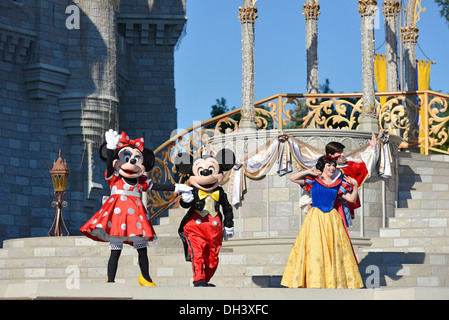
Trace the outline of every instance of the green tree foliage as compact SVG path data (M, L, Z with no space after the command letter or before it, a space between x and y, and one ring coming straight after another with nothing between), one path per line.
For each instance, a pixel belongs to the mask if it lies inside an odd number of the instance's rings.
M226 98L222 97L220 99L216 99L216 103L211 106L211 113L210 111L211 118L218 116L225 113L237 109L234 107L230 108L227 104ZM220 131L224 133L229 128L234 129L234 125L230 123L221 123L220 127ZM273 120L269 117L262 115L263 119L264 117L268 123L267 128L268 130L273 128ZM241 118L241 113L236 114L229 117L238 123ZM216 123L212 123L204 128L211 129L215 128ZM264 109L268 111L268 107L263 106L259 106L256 108ZM261 116L260 114L256 112L256 116Z
M215 117L235 109L235 107L230 108L227 106L227 102L225 98L221 97L220 99L216 99L216 103L215 104L211 106L211 113L210 111L211 118ZM229 124L225 123L222 123L220 127L222 132L224 132L228 128L232 128L233 126ZM240 121L241 115L240 113L237 114L230 117L230 118L236 121ZM216 124L217 123L213 123L206 126L204 127L210 129L211 129L215 128Z
M449 0L435 0L435 1L438 5L440 8L440 13L441 17L445 18L447 23L449 24Z

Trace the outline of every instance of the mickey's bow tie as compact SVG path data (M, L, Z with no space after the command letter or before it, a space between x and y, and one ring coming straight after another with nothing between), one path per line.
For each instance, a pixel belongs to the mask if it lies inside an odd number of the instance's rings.
M201 200L207 197L208 196L212 197L215 201L219 201L219 190L217 190L211 193L208 193L203 190L200 189L198 194L200 199Z

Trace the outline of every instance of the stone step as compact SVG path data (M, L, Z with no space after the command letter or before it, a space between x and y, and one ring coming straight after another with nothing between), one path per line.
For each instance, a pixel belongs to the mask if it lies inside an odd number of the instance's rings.
M449 191L449 184L447 183L441 183L421 182L419 181L415 183L416 182L410 183L406 183L402 181L398 186L398 191L401 192L409 192L413 191L426 192L442 192ZM407 194L402 194L405 195Z
M162 222L158 223L161 225L166 224L172 224L179 225L179 224L185 215L187 211L187 209L181 208L171 208L170 210L169 208L169 212L168 216L162 217L161 216L159 220Z
M447 237L449 234L449 227L410 227L408 228L380 228L379 238L402 238L402 237L406 238L413 237L427 237L431 238L434 237L438 238L443 237ZM373 238L372 241L373 241L378 238Z
M22 282L49 281L62 281L68 277L68 268L76 267L83 282L104 282L106 278L106 267L110 252L107 243L99 243L83 237L71 237L49 238L38 238L16 239L5 241L4 249L0 249L0 280L7 283ZM220 254L220 264L215 277L219 283L227 284L233 276L240 278L234 283L252 283L251 279L256 275L267 279L273 274L282 274L294 239L287 237L278 239L265 238L254 241L250 239L235 239L225 242ZM172 285L176 283L190 284L192 276L191 263L185 261L183 250L179 238L171 242L173 246L176 240L176 248L165 247L177 252L167 252L156 246L149 246L150 273L155 280ZM125 246L120 257L116 280L119 283L135 285L140 272L138 265L136 251L129 246ZM268 283L266 279L260 283Z
M438 154L428 155L421 154L417 153L399 152L398 153L398 157L399 163L407 163L420 162L438 163L436 164L445 163L449 163L449 155Z
M76 266L83 282L103 282L106 278L106 267L109 254L108 244L104 243L99 243L83 237L63 237L61 238L40 238L8 240L3 249L0 249L0 256L5 259L0 259L0 280L8 282L61 281L68 277L67 267ZM214 279L218 284L229 285L267 286L276 282L272 279L277 279L278 283L283 272L295 237L280 237L282 238L234 239L224 242L220 255L220 263ZM190 285L192 276L191 263L185 261L182 249L175 253L165 254L157 250L158 246L150 246L149 250L150 272L153 277L158 283L172 285L181 283ZM125 246L120 259L116 280L120 283L135 285L140 272L138 267L136 251L129 246ZM365 246L369 243L367 239L355 239L355 242Z
M442 191L428 191L432 189L428 189L427 191L419 191L415 190L401 191L398 192L398 196L399 200L406 199L414 199L424 201L448 200L449 200L449 192L446 191L448 190ZM445 185L445 186L449 186L449 185Z
M448 276L449 265L411 264L389 264L385 265L374 265L378 267L379 277L379 285L393 287L407 287L412 286L416 287L425 286L449 286ZM281 287L280 283L281 281L284 268L271 269L269 275L263 274L259 274L256 272L241 274L235 269L226 265L218 269L212 281L215 285L222 287L230 286L245 287ZM176 284L182 286L191 285L192 278L187 275L185 277L175 276L162 276L158 277L158 284L167 286ZM368 269L369 265L359 265L361 275L364 282L370 281L370 277L373 273L372 268Z
M377 238L372 240L373 246L399 247L410 246L410 247L423 246L423 247L430 246L445 247L449 246L449 239L446 237L439 237L433 236L428 237L422 236L420 237L401 237L397 238L395 237L381 238Z
M398 218L404 217L405 218L411 218L428 217L426 218L435 217L449 217L449 210L447 209L420 209L400 208L396 208L395 211L395 217Z
M19 239L7 243L0 253L6 258L0 268L1 283L65 281L70 273L70 267L75 266L79 272L82 283L100 283L106 280L106 268L109 251L107 244L97 243L90 240L82 241L73 238L57 239L39 238L31 240L27 239ZM288 237L284 238L248 239L234 239L226 242L220 255L220 263L212 282L218 286L275 287L279 285L294 238ZM192 274L190 262L186 262L182 252L168 254L154 253L155 247L149 247L150 273L159 286L178 286L186 287L192 285ZM407 264L417 263L431 263L433 269L444 268L444 263L448 264L448 255L423 253L422 256L386 253L382 253L364 252L355 244L356 251L362 267L371 264L379 265L382 279L386 279L388 275L382 273L388 263L395 265ZM133 248L126 246L122 253L116 279L117 283L134 286L138 286L137 279L140 273L137 261L137 256ZM353 239L361 244L367 244L366 239ZM361 269L362 277L367 278L370 274L364 274L365 270ZM440 278L432 282L445 283ZM397 285L402 282L396 281L389 285ZM402 277L411 277L411 273ZM419 280L408 280L411 283ZM65 256L59 255L65 251ZM415 275L422 277L421 273ZM25 259L22 255L29 256ZM78 250L67 250L71 248Z
M446 217L388 217L388 229L407 228L420 228L427 227L431 228L436 227L440 228L449 227L449 215Z
M392 252L407 253L411 252L432 253L449 253L449 247L447 246L442 247L426 246L407 246L387 247L386 246L381 248L375 247L368 249L362 249L371 252L379 252L383 251L388 252Z
M419 160L437 162L449 162L449 155L440 154L436 154L426 155L414 152L400 151L398 154L399 160Z
M183 208L177 208L175 209L170 209L168 216L164 217L160 217L157 222L157 224L153 224L154 229L158 237L179 237L178 233L178 229L183 218L186 214L187 210Z
M380 251L376 251L372 248L361 248L356 252L359 262L359 266L378 265L385 265L389 264L393 265L404 264L422 264L429 265L429 264L442 266L449 265L449 253L432 253L420 252Z
M449 162L441 162L435 161L421 160L399 159L399 169L398 173L401 175L437 175L439 174L448 176L447 170L449 167Z
M390 287L449 287L449 276L385 276L385 286ZM383 286L383 283L381 281L380 286Z
M95 245L89 246L73 246L75 247L66 246L58 247L60 246L34 247L12 247L0 249L0 258L30 258L37 257L35 258L48 257L58 257L62 258L67 257L78 257L101 256L104 254L109 255L109 244ZM180 239L173 238L170 242L174 244L171 246L166 246L151 244L148 250L151 254L175 254L183 252L182 245ZM131 247L125 245L122 255L135 254L135 250Z
M261 301L265 301L262 305L263 309L252 314L265 315L264 312L278 317L288 316L291 308L298 304L299 300L341 300L345 301L364 300L449 300L449 288L440 287L380 288L375 290L357 289L348 290L334 289L297 289L275 288L252 288L241 285L234 287L228 286L212 288L193 288L179 285L173 286L161 286L154 288L141 288L134 285L81 283L79 288L68 287L65 282L39 282L41 283L17 284L0 284L0 299L17 300L103 300L146 300L149 308L161 306L160 300L167 300L161 304L167 317L179 318L181 308L191 305L205 307L214 307L214 315L226 314L236 318L237 312L222 311L225 304L233 305L235 300L247 301L251 300L256 303L246 303L252 306L257 304ZM241 305L240 310L244 310ZM249 317L245 314L244 318Z
M382 275L379 277L379 281L378 285L381 287L397 288L414 287L449 287L449 276L438 276L406 275ZM365 278L363 276L362 278L366 287L369 287L373 280L368 278L369 276Z
M400 288L413 287L417 288L421 287L449 287L449 276L401 275L385 275L381 274L378 278L378 283L375 284L382 288ZM211 282L218 288L285 288L280 283L283 275L272 275L268 276L262 275L255 275L251 276L234 276L226 277L214 276ZM171 290L179 290L185 288L193 287L192 281L192 277L178 277L174 276L164 277L156 277L152 276L158 288L171 288ZM116 280L116 285L125 285L128 287L139 287L139 285L137 277ZM66 283L66 277L49 281L45 279L37 279L26 282L27 284L38 283ZM80 279L81 286L88 284L107 285L104 278L100 279ZM372 271L362 277L363 284L367 287L373 286ZM17 284L17 281L2 281L1 285Z
M441 245L437 245L429 242L428 244L423 244L421 239L417 240L412 238L411 240L407 240L409 239L395 241L392 239L387 239L373 240L373 247L368 249L362 249L368 251L375 251L398 252L422 252L449 253L449 244ZM442 241L446 241L444 238Z
M380 274L380 285L389 287L402 286L449 286L449 191L449 156L429 156L400 152L399 165L398 206L395 210L395 217L388 217L388 228L380 228L379 237L371 239L372 246L365 248L360 248L358 252L359 265L363 279L369 282L368 267L377 267Z
M404 174L399 176L399 185L397 186L403 185L409 187L411 191L422 183L435 184L447 184L448 179L448 175L417 175L419 174L411 175L406 175ZM429 192L429 189L425 190Z
M386 276L449 276L449 265L442 265L420 264L387 264L385 265L375 265L379 268L380 274ZM367 277L372 274L372 270L368 270L370 266L363 265L359 265L360 272Z
M275 288L282 287L280 284L283 275L264 275L238 276L228 276L224 277L215 275L211 282L219 288L229 287L244 288ZM192 281L192 277L160 277L155 280L158 286L163 287L174 287L178 288L193 287Z
M88 282L97 281L105 281L107 272L107 258L103 261L98 258L98 265L84 266L77 265L75 261L71 262L72 264L57 266L20 267L0 268L0 278L2 282L6 281L10 283L17 282L66 280L74 266L79 273L80 278ZM253 265L249 264L231 263L239 261L231 258L231 262L222 255L219 267L214 275L214 279L221 279L221 281L229 281L228 278L239 277L247 277L250 279L254 276L277 275L282 275L285 268L285 261L281 264L267 264L263 265L259 264ZM181 278L185 281L191 282L192 276L191 263L185 261L182 256L174 257L165 257L171 260L176 260L171 262L160 262L161 257L154 259L150 255L150 273L156 282L166 278ZM140 272L137 262L137 258L121 258L117 272L116 281L119 283L131 283L136 282ZM170 263L165 266L164 263Z
M402 199L398 200L398 207L400 208L421 209L432 209L449 210L449 200L439 200L441 199L436 200L406 199Z
M373 285L374 277L378 278L376 280L380 286L396 287L449 286L449 250L447 253L435 252L406 252L413 249L411 247L395 248L389 248L383 247L382 249L370 248L363 249L359 254L359 268L364 282L367 287Z

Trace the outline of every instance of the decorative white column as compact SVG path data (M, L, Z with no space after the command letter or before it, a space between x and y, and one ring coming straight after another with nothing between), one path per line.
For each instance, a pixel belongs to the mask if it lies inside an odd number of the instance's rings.
M418 31L420 30L415 26L419 18L420 11L417 12L417 0L408 0L405 15L405 26L401 28L401 36L404 49L404 90L414 92L417 88L417 77L416 54L416 44L419 36ZM419 133L416 121L418 116L417 101L417 96L408 96L407 103L408 120L410 127L408 131L407 142L409 146L408 150L415 152L419 152L419 148L415 148L418 144L418 137Z
M404 45L405 57L405 91L415 91L417 87L416 84L416 45L419 35L418 33L419 29L413 25L408 27L401 27L401 34Z
M413 91L417 90L417 83L416 76L417 78L416 53L416 45L418 37L418 28L414 26L410 26L401 28L401 34L404 47L405 78L405 91ZM417 104L416 100L417 96L408 96L407 106L408 116L410 127L409 133L407 138L409 145L409 149L417 153L419 149L416 148L412 150L410 147L415 147L418 143L418 137L419 133L416 121L418 114Z
M363 98L363 110L360 116L359 126L359 130L368 131L378 131L378 125L376 112L375 95L374 61L374 14L377 9L377 0L358 0L358 10L361 16L362 50L362 76Z
M242 113L241 111L242 117L239 126L239 131L254 131L257 129L254 104L255 90L254 43L254 29L255 21L257 18L257 9L253 4L258 0L244 0L243 7L239 7L239 18L241 23L242 35Z
M303 14L305 18L306 38L307 67L307 93L318 93L319 86L318 69L318 61L317 50L318 38L317 25L318 17L320 13L320 7L316 0L308 0L303 6Z
M397 44L398 18L398 14L400 10L400 5L398 1L393 0L385 0L383 3L383 11L385 23L386 54L386 62L387 84L387 91L392 92L398 90L398 53Z

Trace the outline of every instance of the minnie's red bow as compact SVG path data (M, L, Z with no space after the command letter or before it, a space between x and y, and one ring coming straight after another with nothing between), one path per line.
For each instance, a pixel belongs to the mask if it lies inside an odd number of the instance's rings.
M142 152L144 148L144 140L142 137L134 140L131 140L128 135L124 132L122 130L121 136L120 134L120 139L117 145L118 148L124 147L130 145L132 145L136 147Z

